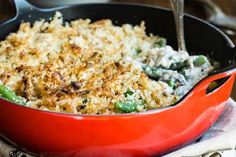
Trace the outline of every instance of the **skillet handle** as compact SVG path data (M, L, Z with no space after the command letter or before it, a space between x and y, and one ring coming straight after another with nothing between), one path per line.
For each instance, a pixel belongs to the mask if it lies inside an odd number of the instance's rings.
M197 94L199 98L200 97L202 96L206 97L210 97L210 96L218 93L216 91L220 90L224 90L226 89L222 87L226 85L226 82L231 81L232 81L232 84L227 84L227 91L232 89L232 86L229 86L233 84L236 74L236 68L233 69L228 71L213 75L201 81L192 92L192 94ZM217 82L216 86L211 89L209 89L210 86L215 84L212 82ZM228 93L225 91L224 91L224 93Z
M15 6L16 12L16 17L21 16L22 14L26 15L24 14L30 14L30 12L36 9L35 6L31 5L30 3L25 0L10 0L11 4L13 4L14 8Z
M210 96L215 93L216 90L220 90L224 89L225 90L227 88L220 88L222 87L227 83L225 82L232 81L232 86L234 79L235 81L236 73L236 47L232 47L234 48L230 48L229 53L235 54L234 55L231 61L231 65L229 66L233 67L229 70L215 74L203 80L198 84L193 92L195 91L199 91L200 92L200 96ZM233 88L229 86L228 89L229 90L231 90ZM227 93L226 91L223 92ZM193 94L195 94L194 92Z

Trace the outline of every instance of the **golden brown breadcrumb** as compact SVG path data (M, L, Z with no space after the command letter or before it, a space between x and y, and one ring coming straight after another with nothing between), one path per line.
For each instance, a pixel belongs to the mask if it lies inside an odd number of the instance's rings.
M122 101L126 99L124 94L128 89L134 91L133 99L140 99L145 100L144 106L138 108L138 112L170 105L176 100L176 97L165 92L165 85L150 79L142 70L132 62L128 62L125 58L131 49L135 49L133 42L137 42L143 44L151 42L155 39L153 35L148 36L145 32L144 22L139 26L132 26L128 24L120 26L114 26L109 18L93 22L88 19L81 19L64 23L60 13L56 13L55 17L51 21L47 22L43 20L37 21L32 25L27 22L21 24L18 31L7 36L5 40L0 42L0 79L2 83L14 91L19 96L25 98L27 102L27 106L48 110L87 114L114 114L118 112L114 106L115 102Z

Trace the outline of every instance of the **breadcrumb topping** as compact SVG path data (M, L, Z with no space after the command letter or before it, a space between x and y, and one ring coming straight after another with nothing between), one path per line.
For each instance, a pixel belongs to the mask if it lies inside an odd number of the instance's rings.
M169 92L165 84L151 79L145 74L137 62L128 59L130 55L136 55L138 46L145 50L159 37L146 34L145 30L144 21L140 25L133 26L129 24L125 24L121 26L114 26L111 20L105 19L93 22L89 19L80 19L69 22L64 22L61 14L57 12L54 18L50 21L37 21L33 24L26 22L21 24L18 31L7 36L5 40L0 42L0 78L1 82L12 90L19 96L23 97L26 101L28 106L45 110L86 114L114 114L119 112L116 107L116 102L133 101L138 102L142 105L138 105L135 112L139 112L171 105L176 101L177 96ZM130 90L129 94L124 94Z

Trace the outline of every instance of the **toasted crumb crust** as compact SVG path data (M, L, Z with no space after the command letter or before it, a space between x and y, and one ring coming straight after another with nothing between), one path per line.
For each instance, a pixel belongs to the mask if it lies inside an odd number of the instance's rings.
M19 30L15 33L11 33L5 40L0 42L0 81L14 91L20 96L26 99L28 106L48 110L87 114L114 114L118 112L114 106L115 102L126 100L124 93L129 89L136 93L132 96L134 100L145 100L144 106L138 108L138 112L162 107L171 105L177 98L166 91L163 84L150 79L142 70L142 69L133 62L128 62L124 59L128 54L132 54L137 45L150 43L158 37L146 34L143 21L140 26L134 26L127 24L120 26L114 26L108 18L91 23L90 19L81 19L64 23L60 13L56 13L55 17L51 21L47 22L43 20L37 21L32 25L27 22L21 24Z

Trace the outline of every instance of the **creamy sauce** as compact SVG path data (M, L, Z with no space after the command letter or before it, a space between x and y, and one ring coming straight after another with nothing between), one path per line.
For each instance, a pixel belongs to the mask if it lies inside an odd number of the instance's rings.
M186 94L191 88L203 78L207 76L209 72L213 70L213 68L208 60L206 56L191 56L185 51L176 51L170 46L167 45L162 47L158 48L157 47L151 48L147 51L143 51L140 49L141 53L137 55L129 54L131 55L125 58L127 62L133 62L138 68L142 67L143 70L148 76L157 81L162 82L168 86L167 91L173 94L178 96L180 98ZM173 83L173 88L171 84L171 83Z

